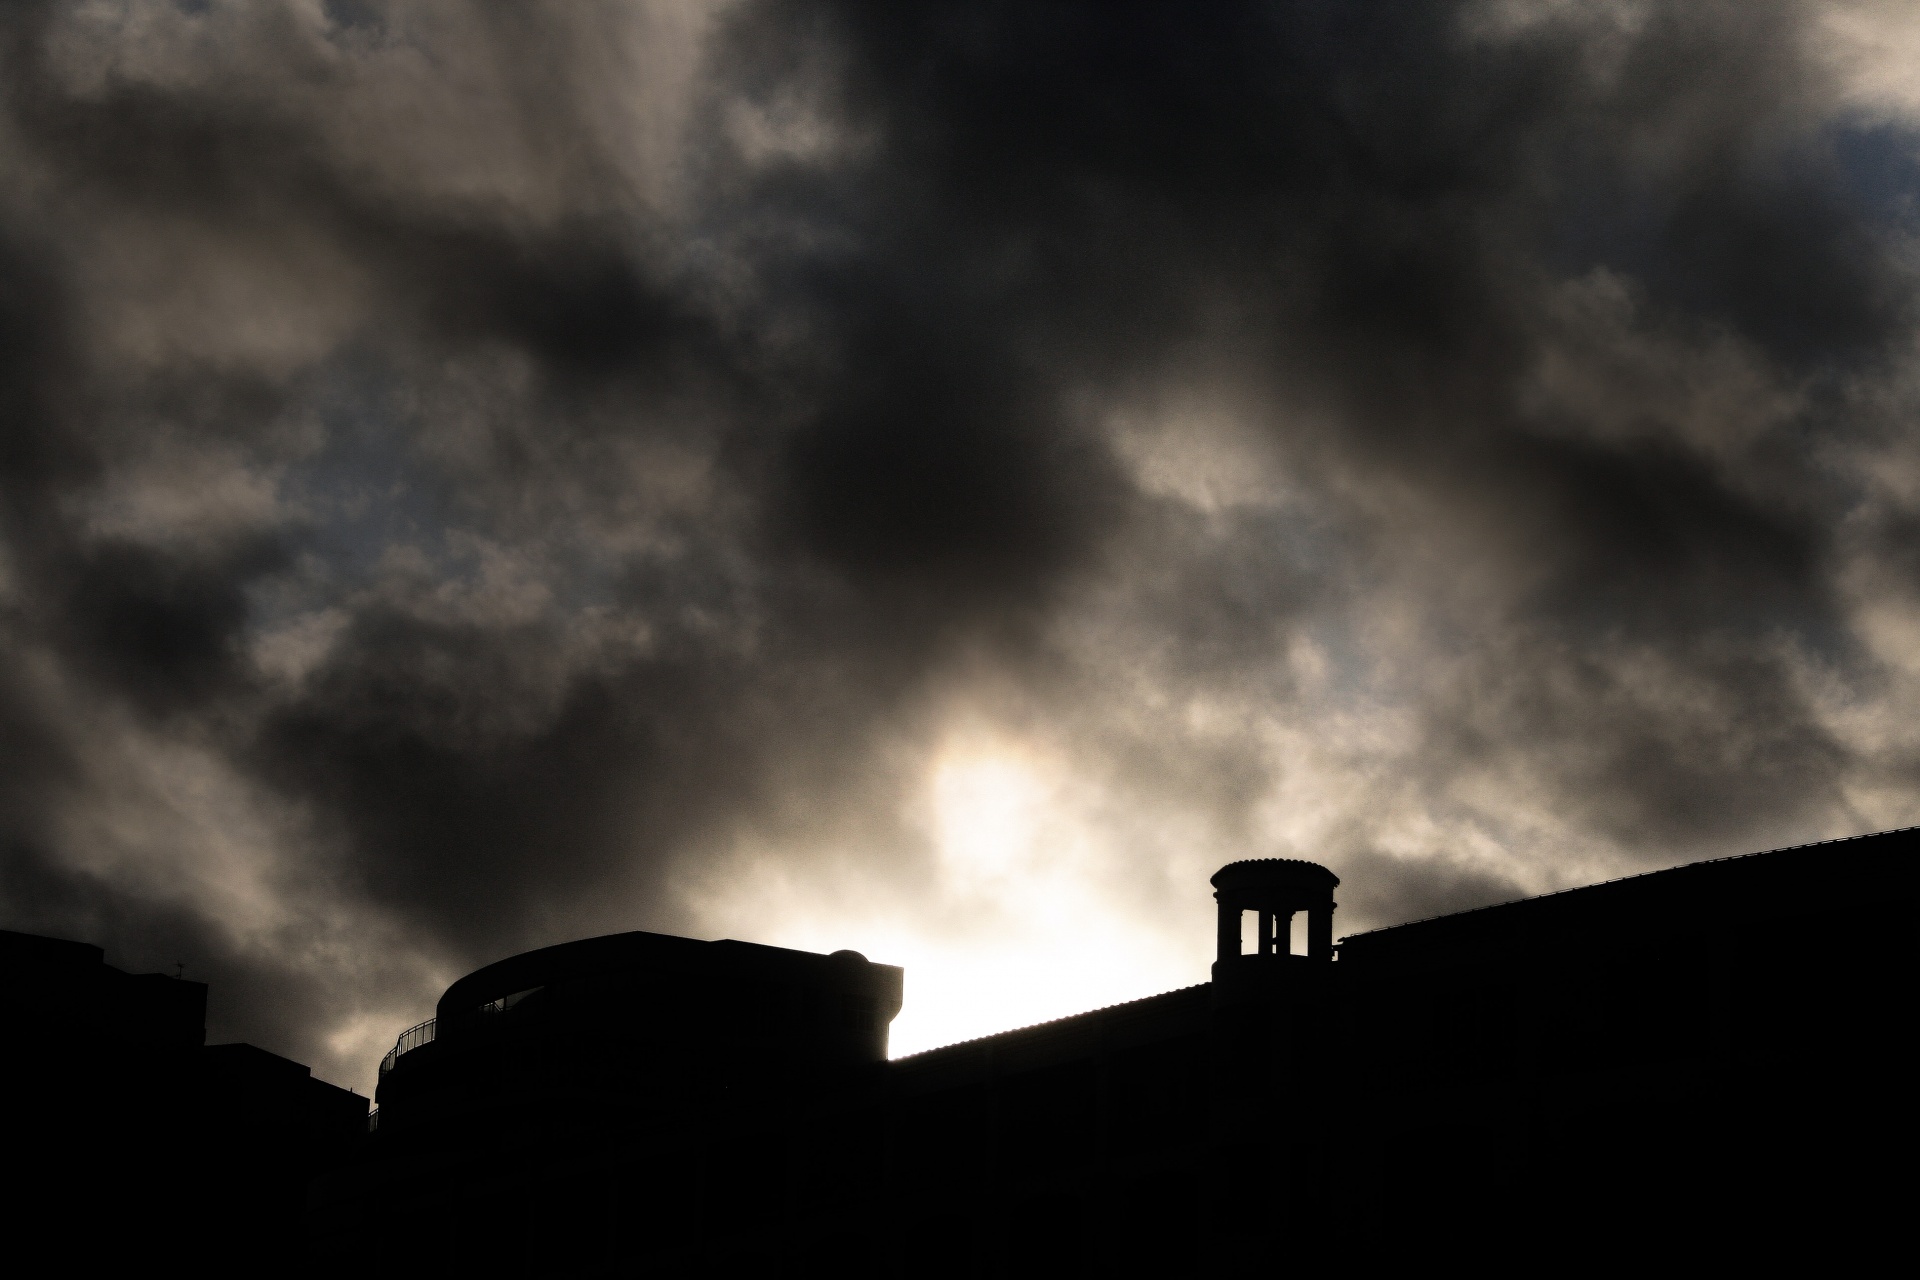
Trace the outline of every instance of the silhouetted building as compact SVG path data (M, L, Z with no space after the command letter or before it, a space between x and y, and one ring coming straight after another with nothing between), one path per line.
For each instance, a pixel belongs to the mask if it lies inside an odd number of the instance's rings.
M1336 876L1302 860L1237 861L1215 874L1219 948L1210 983L889 1061L887 1028L901 1006L902 971L845 951L829 955L637 933L590 939L510 957L459 980L381 1064L378 1112L286 1060L245 1045L204 1047L204 986L109 968L96 947L0 932L11 996L5 1078L20 1114L8 1149L10 1240L54 1240L74 1250L74 1270L190 1258L201 1271L367 1275L1175 1276L1455 1266L1540 1271L1797 1265L1825 1273L1904 1247L1904 1209L1888 1166L1905 1152L1903 1025L1910 1005L1910 891L1920 832L1909 830L1722 860L1334 939Z
M205 1046L206 985L161 974L129 974L106 964L98 946L0 930L0 970L8 990L0 1033L0 1082L12 1108L3 1146L5 1256L19 1273L92 1274L189 1266L202 1274L299 1273L311 1251L306 1218L307 1189L314 1176L364 1144L368 1100L312 1078L307 1067L246 1044Z
M1890 1142L1905 1143L1904 1021L1913 1001L1911 886L1920 833L1912 829L1709 862L1347 937L1340 945L1343 1160L1338 1163L1346 1236L1407 1254L1494 1257L1572 1246L1579 1261L1724 1269L1744 1257L1831 1274L1878 1248L1906 1247L1885 1163Z
M786 1228L796 1171L788 1162L809 1122L849 1090L865 1101L885 1060L888 1025L901 1006L901 971L847 951L825 956L733 941L706 942L634 932L570 943L512 957L462 978L441 997L434 1020L404 1034L381 1068L376 1138L365 1166L327 1181L319 1196L326 1217L357 1228L335 1244L339 1261L390 1258L395 1273L412 1268L403 1255L420 1242L421 1223L434 1223L430 1247L443 1266L501 1274L590 1274L619 1260L704 1271L714 1258L777 1264L799 1245ZM863 1199L832 1205L833 1230L857 1230L863 1238L837 1245L859 1256L883 1224L872 1218L878 1169L866 1163Z
M337 1226L337 1260L380 1275L433 1266L473 1274L1041 1276L1256 1274L1294 1267L1458 1264L1559 1270L1660 1261L1715 1267L1817 1247L1824 1263L1890 1235L1896 1216L1881 1151L1899 1108L1894 1038L1909 1000L1906 887L1920 835L1902 831L1682 868L1333 940L1334 875L1291 859L1232 863L1215 875L1219 950L1211 983L887 1062L886 1026L900 1006L901 972L846 951L830 956L638 934L591 939L504 960L459 981L383 1063L377 1129L359 1164L319 1183L315 1211ZM1837 938L1829 926L1842 901L1849 929Z

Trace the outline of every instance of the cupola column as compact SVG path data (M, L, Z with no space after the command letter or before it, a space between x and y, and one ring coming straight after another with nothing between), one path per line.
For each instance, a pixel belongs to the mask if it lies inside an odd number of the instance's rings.
M1242 909L1234 896L1222 892L1215 895L1218 903L1217 963L1225 963L1239 955L1241 950L1241 927Z
M1309 911L1307 950L1308 957L1317 962L1331 961L1333 957L1333 914L1337 904L1329 897L1325 902Z

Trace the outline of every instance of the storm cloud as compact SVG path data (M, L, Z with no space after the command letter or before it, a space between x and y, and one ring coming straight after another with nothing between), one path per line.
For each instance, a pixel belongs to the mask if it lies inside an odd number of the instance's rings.
M1342 875L1343 931L1701 858L1920 819L1920 436L1914 431L1920 25L1901 6L1777 1L1558 3L456 5L132 3L12 5L0 25L0 924L104 943L113 962L210 980L215 1038L248 1038L354 1082L452 976L517 949L627 927L791 940L869 919L990 949L1008 911L1067 882L1141 937L1201 957L1205 873L1234 856L1307 855ZM1025 853L956 862L939 805L1010 817Z

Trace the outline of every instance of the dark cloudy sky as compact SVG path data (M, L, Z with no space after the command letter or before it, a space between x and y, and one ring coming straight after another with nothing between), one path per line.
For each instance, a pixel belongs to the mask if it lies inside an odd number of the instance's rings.
M1343 876L1341 932L1669 864L1920 820L1919 15L1912 5L1769 0L1194 3L386 4L373 0L92 0L5 6L0 49L0 925L101 942L114 963L210 981L214 1039L251 1039L356 1085L453 976L510 951L640 927L867 953L909 967L904 1049L1202 979L1211 937L1206 874L1235 856L1306 855Z

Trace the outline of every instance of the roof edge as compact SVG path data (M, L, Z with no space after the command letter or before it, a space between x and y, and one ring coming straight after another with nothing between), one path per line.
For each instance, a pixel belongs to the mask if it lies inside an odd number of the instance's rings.
M889 1064L904 1063L949 1050L976 1045L1014 1035L1054 1027L1080 1019L1124 1009L1203 990L1213 985L1209 982L1192 985L1059 1017L928 1048L895 1058L888 1059Z
M1831 845L1851 843L1906 833L1920 833L1920 824L1833 838L1690 862L1552 891L1415 919L1343 936L1335 944L1336 948L1352 940L1362 939L1451 918L1473 915L1535 901L1541 901L1609 886L1717 864L1743 861L1775 854L1788 853Z

